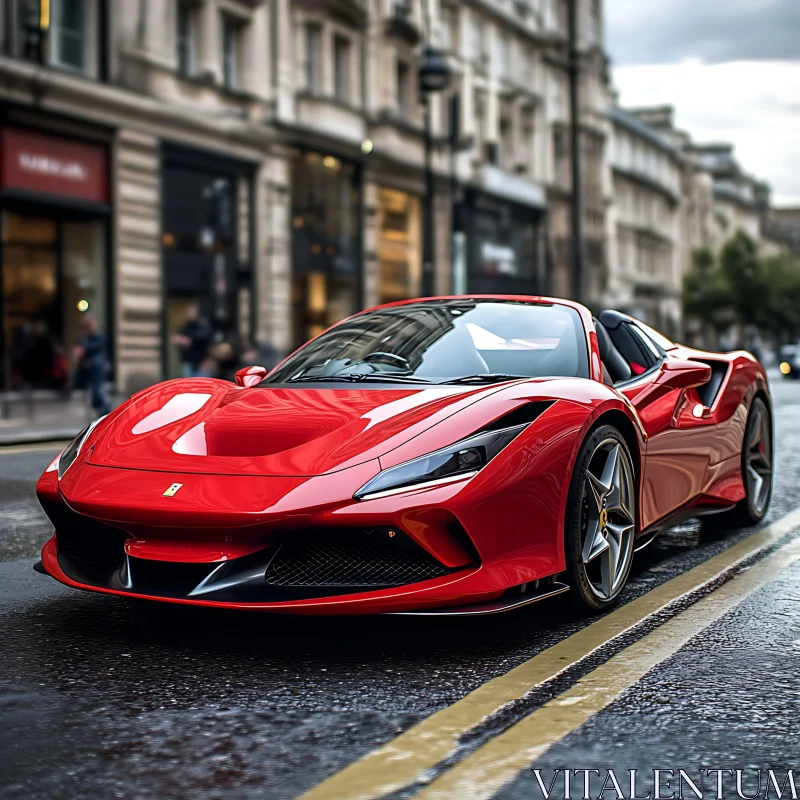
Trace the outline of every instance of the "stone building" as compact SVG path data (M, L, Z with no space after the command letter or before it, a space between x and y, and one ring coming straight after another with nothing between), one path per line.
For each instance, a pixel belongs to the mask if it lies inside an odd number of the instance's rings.
M653 128L645 124L634 114L615 106L608 111L613 130L610 154L614 202L608 214L609 264L606 304L628 312L670 335L678 335L681 323L680 298L686 253L684 248L683 185L685 162L679 150Z
M191 303L198 303L220 342L257 342L283 353L342 317L364 307L421 293L425 184L424 110L418 92L418 67L424 42L444 49L455 73L451 89L431 99L432 159L435 176L435 292L569 293L571 288L569 118L566 0L50 0L45 30L38 0L0 0L0 138L3 162L0 330L2 334L0 391L15 382L14 340L34 324L46 326L67 353L79 338L80 315L90 308L109 334L116 386L121 393L180 372L178 353L171 341ZM599 300L606 280L605 210L612 189L605 165L607 85L600 0L576 0L581 76L581 135L587 269L586 300Z
M733 145L728 143L697 144L691 143L686 147L686 154L698 168L710 174L713 180L714 210L716 221L716 234L713 249L719 248L740 229L757 242L762 239L762 216L769 203L769 187L746 173L735 158Z

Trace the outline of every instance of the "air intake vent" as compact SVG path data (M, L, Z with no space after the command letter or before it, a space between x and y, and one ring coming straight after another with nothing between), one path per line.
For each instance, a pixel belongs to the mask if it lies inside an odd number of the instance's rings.
M288 538L271 561L265 575L267 585L279 587L323 587L374 588L400 586L440 577L449 573L447 569L399 530L387 528L366 528L360 529L327 530L323 532L299 533Z
M538 401L525 404L494 421L484 430L500 430L504 429L532 423L553 404L553 401Z

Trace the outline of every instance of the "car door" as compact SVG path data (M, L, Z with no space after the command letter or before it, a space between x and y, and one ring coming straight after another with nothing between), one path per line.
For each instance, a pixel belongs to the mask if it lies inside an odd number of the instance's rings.
M629 399L637 411L648 436L642 479L641 512L643 530L678 510L702 492L709 467L710 454L709 443L702 434L703 429L713 436L710 420L695 416L694 409L698 403L695 389L683 389L670 387L664 363L675 356L666 352L632 321L621 323L611 334L616 346L631 365L635 377L615 387Z

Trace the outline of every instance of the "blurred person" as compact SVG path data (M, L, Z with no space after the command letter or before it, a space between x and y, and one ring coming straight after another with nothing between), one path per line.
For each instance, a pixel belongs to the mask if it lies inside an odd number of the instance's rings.
M172 340L180 349L184 377L208 377L208 366L207 362L211 338L211 329L207 320L201 316L199 308L195 303L186 308L185 321L179 333L173 336Z
M210 350L210 361L213 366L208 373L214 377L225 380L233 380L233 376L237 368L238 362L236 354L236 350L229 340L224 339L214 343Z
M109 363L106 338L100 329L96 320L92 314L86 313L81 320L81 326L82 336L73 353L76 369L74 385L78 389L91 388L91 405L98 416L103 416L109 413L111 409L107 393L106 383L109 372Z

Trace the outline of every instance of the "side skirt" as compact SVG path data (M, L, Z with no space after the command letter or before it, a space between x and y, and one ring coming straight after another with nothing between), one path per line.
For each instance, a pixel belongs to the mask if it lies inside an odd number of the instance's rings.
M692 506L682 508L651 526L636 539L634 550L636 554L647 547L662 533L693 518L713 515L726 512L734 508L736 504L726 505L716 505L709 504Z

